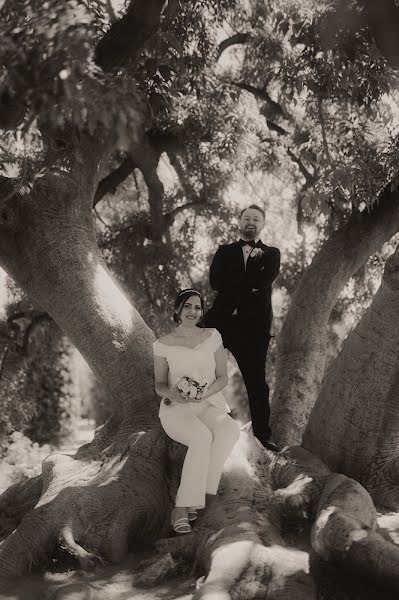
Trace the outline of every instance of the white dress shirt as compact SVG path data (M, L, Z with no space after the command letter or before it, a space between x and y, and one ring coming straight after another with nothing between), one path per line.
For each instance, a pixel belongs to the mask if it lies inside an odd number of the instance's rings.
M247 244L242 246L242 250L244 259L245 269L246 267L247 261L250 254L253 249L253 248L251 245ZM260 238L256 238L258 239L255 239L255 243L259 243L258 242Z

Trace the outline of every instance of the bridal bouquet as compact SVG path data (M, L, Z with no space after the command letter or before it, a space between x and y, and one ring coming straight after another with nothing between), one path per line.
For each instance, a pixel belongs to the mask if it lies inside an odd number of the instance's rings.
M187 400L201 400L203 392L207 384L201 385L199 382L192 378L187 376L184 376L178 381L177 386L183 397Z

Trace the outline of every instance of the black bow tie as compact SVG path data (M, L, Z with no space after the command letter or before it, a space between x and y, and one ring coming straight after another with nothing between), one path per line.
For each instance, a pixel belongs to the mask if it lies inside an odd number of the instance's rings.
M260 240L257 242L254 241L256 240L250 240L248 241L241 239L239 241L240 246L243 246L248 245L254 248L255 247L260 247L261 243L260 244Z

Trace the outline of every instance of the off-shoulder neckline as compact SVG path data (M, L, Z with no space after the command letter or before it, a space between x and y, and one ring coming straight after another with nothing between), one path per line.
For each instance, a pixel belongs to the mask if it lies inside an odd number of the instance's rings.
M156 340L157 343L169 348L182 348L186 350L194 350L196 349L214 336L217 330L213 329L212 333L208 336L203 341L198 343L197 345L192 348L184 346L178 344L174 344L172 345L166 344L158 340Z

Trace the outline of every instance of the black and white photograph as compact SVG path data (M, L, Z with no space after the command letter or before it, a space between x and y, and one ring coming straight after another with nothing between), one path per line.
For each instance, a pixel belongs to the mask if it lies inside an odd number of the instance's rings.
M399 0L0 0L0 600L396 600L399 596Z

